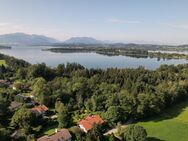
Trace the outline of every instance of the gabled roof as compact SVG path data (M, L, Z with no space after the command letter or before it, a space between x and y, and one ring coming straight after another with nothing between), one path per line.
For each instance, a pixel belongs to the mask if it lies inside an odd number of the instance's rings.
M42 113L46 112L48 109L45 105L41 105L36 107L35 107L31 109L33 112L37 112Z
M84 119L83 119L79 122L79 126L80 125L84 127L86 131L88 131L92 129L94 124L103 124L105 121L98 115L91 115L93 116L88 116Z
M56 133L53 134L49 136L44 136L36 140L39 141L65 141L69 140L72 136L71 135L67 129L62 129Z

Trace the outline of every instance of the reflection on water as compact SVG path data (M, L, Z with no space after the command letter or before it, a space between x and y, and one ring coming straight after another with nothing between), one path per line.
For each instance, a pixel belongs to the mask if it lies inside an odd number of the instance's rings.
M48 51L42 51L41 49L45 48L43 47L32 47L27 46L23 47L12 47L12 49L4 49L0 50L0 52L21 59L25 60L33 64L40 63L44 62L45 63L50 66L54 67L58 65L59 64L70 62L71 63L75 62L80 64L88 68L107 68L111 67L124 68L136 68L140 66L144 66L145 68L152 69L158 68L161 64L179 64L188 63L188 60L181 59L181 60L172 59L170 60L165 60L161 59L159 60L156 58L136 58L124 56L106 56L101 54L91 53L55 53Z

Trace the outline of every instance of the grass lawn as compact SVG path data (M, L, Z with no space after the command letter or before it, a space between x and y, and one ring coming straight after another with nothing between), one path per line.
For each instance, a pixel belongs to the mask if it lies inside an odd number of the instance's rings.
M4 65L5 67L6 65L6 64L5 60L0 60L0 66Z
M142 126L147 130L148 136L148 141L188 141L188 100L174 106L171 108L167 110L162 114L152 119L146 120L148 121L139 122L138 124Z
M50 126L46 126L48 127L44 128L41 134L41 136L46 135L50 135L54 133L55 133L55 129L59 128L58 127L58 123L56 123Z

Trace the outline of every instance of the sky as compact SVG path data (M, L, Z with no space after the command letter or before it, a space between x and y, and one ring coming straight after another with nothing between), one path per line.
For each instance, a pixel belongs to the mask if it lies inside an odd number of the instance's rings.
M78 36L93 37L100 40L106 40L118 42L123 42L127 43L131 42L140 43L174 44L188 44L188 0L0 0L0 34L4 34L18 32L22 32L32 34L37 34L49 36L61 40L65 40L69 38Z

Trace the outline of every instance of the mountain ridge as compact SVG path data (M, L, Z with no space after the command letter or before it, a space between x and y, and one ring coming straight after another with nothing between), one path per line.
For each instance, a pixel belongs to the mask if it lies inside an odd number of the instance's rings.
M13 33L0 35L0 44L11 45L44 45L56 43L60 43L61 42L53 38L42 35L30 34L28 34L20 32L15 32L17 33Z
M63 43L68 44L104 44L104 41L101 41L91 37L73 37L69 38L69 39L64 41Z

